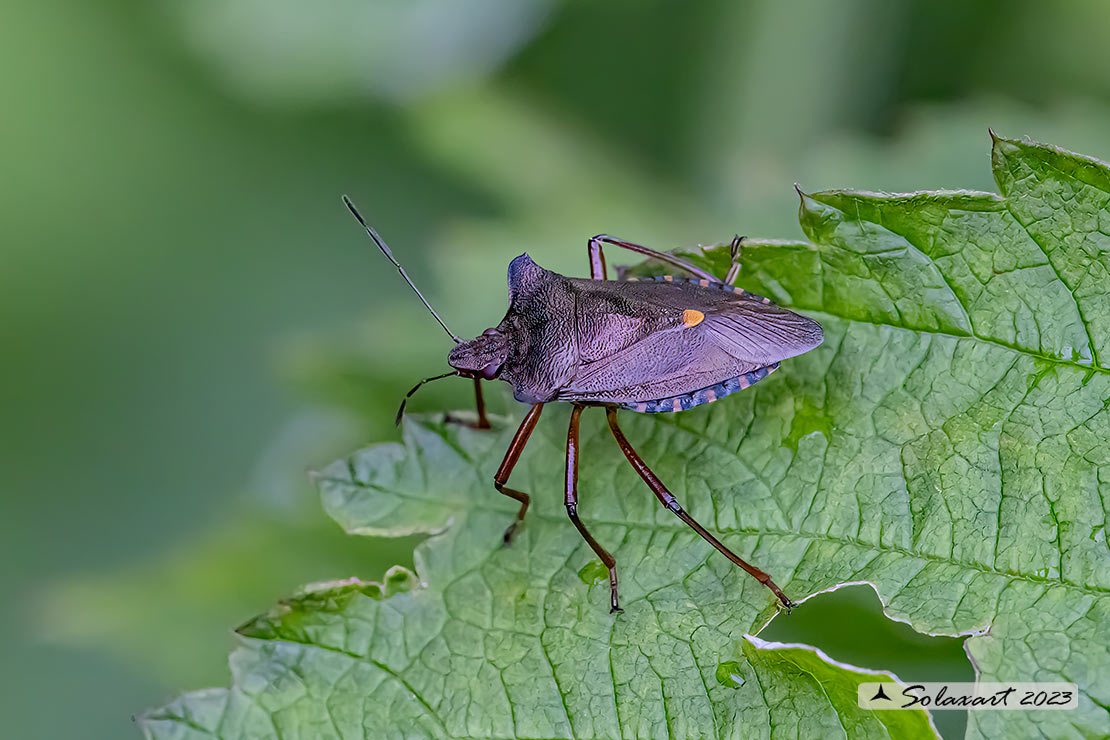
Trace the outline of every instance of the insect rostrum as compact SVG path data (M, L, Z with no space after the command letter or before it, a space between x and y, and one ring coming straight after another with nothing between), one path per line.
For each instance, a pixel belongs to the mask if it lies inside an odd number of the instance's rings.
M457 341L448 358L455 375L474 379L478 411L477 428L488 428L481 388L483 379L509 382L517 400L531 405L494 476L494 488L521 503L516 517L504 533L507 544L529 509L529 495L506 484L547 402L572 403L566 451L565 506L572 523L609 571L611 611L619 611L617 571L614 557L594 539L578 515L578 432L581 413L588 406L604 406L609 426L623 454L663 505L734 563L766 585L787 608L794 605L765 572L741 559L692 518L640 457L618 426L617 409L641 412L675 412L716 401L765 378L783 360L817 347L824 338L820 324L731 285L739 271L733 268L724 282L675 256L602 235L589 239L590 278L569 278L539 267L525 253L512 260L508 269L509 307L502 321L471 341ZM693 279L670 277L608 281L602 244L616 245L663 261L694 275ZM372 238L408 281L408 277L375 231L363 222ZM740 241L739 237L733 241L734 264Z

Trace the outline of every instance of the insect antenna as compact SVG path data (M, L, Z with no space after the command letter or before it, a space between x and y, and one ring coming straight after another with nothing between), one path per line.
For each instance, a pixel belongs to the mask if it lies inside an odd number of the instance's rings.
M457 344L463 341L451 331L415 285L379 234L361 216L348 196L343 195L342 200L345 205L364 228L370 237L379 248L387 259L396 267L399 273L412 289L432 315L441 326Z
M404 412L407 401L415 392L425 384L432 381L459 375L459 371L453 371L444 374L424 379L418 383L406 394L401 403L395 419L395 424L400 425Z

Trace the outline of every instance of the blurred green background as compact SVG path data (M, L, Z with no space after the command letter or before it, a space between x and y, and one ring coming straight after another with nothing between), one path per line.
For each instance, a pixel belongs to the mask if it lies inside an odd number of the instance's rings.
M501 317L507 261L525 249L548 269L583 274L586 237L604 231L660 247L719 241L737 232L765 237L800 238L793 186L895 189L991 188L987 127L1110 158L1110 6L1098 0L735 2L516 0L297 3L290 0L39 0L6 5L0 30L4 110L0 118L0 348L0 513L5 590L0 621L2 735L13 738L135 738L130 715L186 689L225 683L230 629L305 582L356 575L377 579L390 564L410 562L413 541L381 542L345 536L323 516L303 472L363 443L391 438L394 405L416 379L442 370L449 343L343 210L338 195L351 193L457 333L473 336ZM818 598L767 637L812 640L840 659L893 669L917 679L970 679L958 640L929 640L881 618L874 594L864 587ZM414 399L417 411L470 403L470 385L442 383Z

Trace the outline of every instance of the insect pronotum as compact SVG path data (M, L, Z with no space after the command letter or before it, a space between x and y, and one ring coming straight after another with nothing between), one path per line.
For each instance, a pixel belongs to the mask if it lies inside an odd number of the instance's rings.
M509 309L500 323L467 342L452 333L410 279L381 238L344 195L344 203L455 343L447 359L453 371L420 381L403 400L396 420L403 416L405 401L426 382L452 376L474 379L478 416L472 427L489 429L480 382L498 379L511 384L516 399L530 406L492 480L496 490L520 503L517 514L503 535L508 545L529 508L530 496L506 484L547 402L572 403L566 450L565 506L570 520L609 572L611 611L620 611L616 559L592 536L578 515L579 420L584 407L604 406L609 427L625 457L662 504L736 565L767 586L787 609L794 605L764 571L743 560L691 517L633 448L618 424L617 409L644 413L680 411L717 400L760 381L779 366L779 362L819 346L824 336L818 323L733 286L738 275L740 236L732 241L733 264L724 281L675 256L601 234L588 240L590 279L566 277L539 267L525 253L512 260L508 269ZM608 281L602 245L618 246L669 264L695 276L691 279L668 277Z

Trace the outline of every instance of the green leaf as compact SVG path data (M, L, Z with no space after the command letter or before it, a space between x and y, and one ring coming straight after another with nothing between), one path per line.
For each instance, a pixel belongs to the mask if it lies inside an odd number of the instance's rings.
M765 568L795 600L850 582L872 583L890 616L929 634L968 635L966 649L982 681L1075 681L1081 692L1077 711L969 712L968 737L1090 737L1110 735L1110 607L1110 556L1105 539L1110 462L1107 271L1110 260L1110 170L1103 164L1041 145L996 138L992 160L1001 195L960 191L895 195L837 191L802 196L801 223L811 243L752 241L744 252L741 285L822 319L827 342L744 393L677 415L623 415L626 435L686 507L739 554ZM875 678L804 647L767 644L754 637L777 612L772 596L659 506L615 447L597 411L583 417L580 510L589 529L617 557L624 614L607 613L608 584L597 581L593 557L561 510L566 408L547 409L510 483L534 494L528 522L510 549L498 544L515 505L492 490L491 479L516 425L501 419L493 435L425 420L406 422L403 444L378 445L326 468L317 478L326 509L349 531L382 534L437 532L416 550L416 574L394 571L384 587L355 581L315 587L241 627L231 688L188 695L139 719L149 738L351 737L540 738L923 737L934 733L924 712L865 712L855 706L855 684ZM724 248L694 256L720 273L728 266Z

